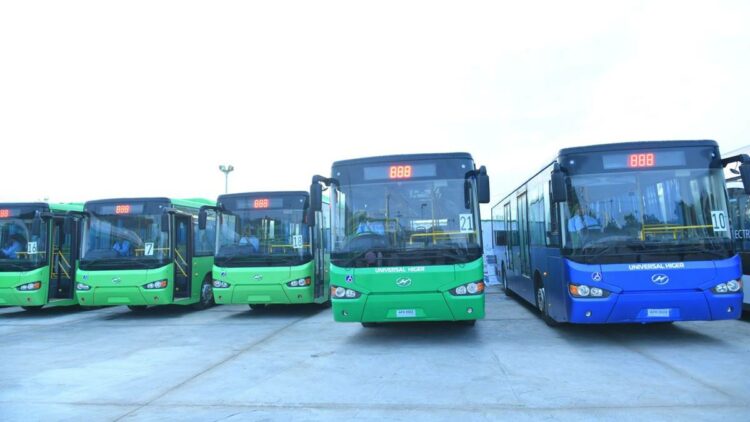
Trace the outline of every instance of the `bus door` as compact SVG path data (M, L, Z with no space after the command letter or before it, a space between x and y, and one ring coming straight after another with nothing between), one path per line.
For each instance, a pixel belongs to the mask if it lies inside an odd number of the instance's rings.
M50 301L57 299L72 299L74 294L74 285L78 245L77 244L77 220L71 217L59 217L49 220L52 227L51 236L49 240L50 245L49 250L51 255L50 266L50 273L48 299Z
M520 271L522 276L526 278L531 278L530 254L529 243L528 216L527 194L525 192L518 195L517 199L519 240L520 256ZM525 291L529 286L524 286Z
M190 297L191 293L192 255L192 217L188 215L183 215L174 213L174 252L173 256L174 272L174 299Z

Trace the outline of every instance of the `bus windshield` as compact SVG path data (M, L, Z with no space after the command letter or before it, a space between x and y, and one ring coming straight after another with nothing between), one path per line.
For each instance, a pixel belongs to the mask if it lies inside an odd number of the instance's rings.
M0 271L6 272L11 271L26 271L46 265L47 261L47 223L42 221L37 232L33 231L34 212L20 214L15 218L0 218Z
M82 241L82 249L80 265L81 269L102 269L113 268L124 269L153 268L166 264L170 259L169 237L167 232L161 232L161 214L101 215L91 212L85 223Z
M333 243L332 260L336 266L351 267L434 265L464 263L477 259L482 255L478 227L478 207L476 203L476 187L473 179L428 179L345 185L335 192L332 202L333 211Z
M708 168L614 172L574 175L570 176L567 206L563 206L563 240L566 252L571 258L587 263L626 262L642 262L672 260L718 259L731 257L731 243L722 170Z
M309 228L304 222L304 209L267 209L224 211L220 214L218 242L216 250L215 263L219 266L283 266L300 265L312 259Z

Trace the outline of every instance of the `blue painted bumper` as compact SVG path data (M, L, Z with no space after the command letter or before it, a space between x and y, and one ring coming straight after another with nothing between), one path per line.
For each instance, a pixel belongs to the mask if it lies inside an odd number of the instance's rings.
M647 323L671 321L708 320L738 319L741 315L743 297L742 293L726 294L715 294L710 291L679 291L651 293L646 292L614 293L607 298L599 299L586 299L570 297L568 310L569 322L576 323Z

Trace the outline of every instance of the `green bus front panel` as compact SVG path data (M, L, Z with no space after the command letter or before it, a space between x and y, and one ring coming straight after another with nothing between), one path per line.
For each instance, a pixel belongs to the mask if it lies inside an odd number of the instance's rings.
M173 264L169 264L163 267L152 269L120 270L98 270L92 271L78 270L76 278L78 282L90 287L89 291L76 288L76 296L79 303L84 306L150 305L159 305L173 303ZM168 283L167 288L157 289L147 289L143 287L148 283L167 279Z
M41 306L47 304L48 300L49 280L49 267L45 266L40 268L29 271L21 272L0 272L0 306ZM17 288L22 285L35 282L40 282L41 288L37 290L29 291L22 291ZM71 304L75 303L71 301Z
M213 273L213 278L228 283L230 287L224 288L214 287L214 295L216 303L225 304L298 304L315 302L314 291L315 279L313 261L298 266L272 267L222 267L214 266ZM306 278L311 278L311 285L304 287L291 287L286 284L292 281Z
M213 265L213 257L195 257L193 261L193 266L191 280L191 297L174 298L174 263L155 269L133 270L102 270L88 271L79 269L76 276L77 283L81 283L91 287L87 291L76 289L76 296L79 304L85 306L150 305L159 305L170 304L187 305L199 302L202 282L210 272ZM152 281L168 280L168 287L160 289L147 289L143 287Z
M342 268L331 265L331 285L354 290L361 295L356 298L332 298L332 310L335 321L346 322L392 322L474 320L484 318L485 293L473 295L452 295L449 290L468 283L483 281L483 261L480 259L466 264L431 266L364 268Z

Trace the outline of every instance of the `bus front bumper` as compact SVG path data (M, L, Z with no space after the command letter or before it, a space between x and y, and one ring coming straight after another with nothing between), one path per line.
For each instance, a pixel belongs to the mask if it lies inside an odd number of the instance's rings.
M335 322L390 322L435 321L476 320L484 317L485 294L470 296L454 296L446 293L415 293L395 295L391 294L365 294L355 299L332 299L332 310Z
M265 284L243 285L233 285L227 288L218 288L214 287L213 291L215 300L217 304L297 304L312 303L314 300L314 293L312 285L304 287L290 287L280 284Z
M582 299L569 297L568 309L569 323L652 323L676 321L737 319L741 316L743 293L722 294L715 294L710 291L686 291L684 292L630 293L611 294L608 298L598 299Z
M85 306L115 306L124 305L143 306L168 304L172 303L173 295L171 290L171 286L165 289L145 289L140 287L126 286L121 287L93 287L87 291L76 290L76 297L80 305Z
M15 287L7 288L0 288L0 306L41 306L47 304L47 289L43 285L41 289L34 291L18 291Z

